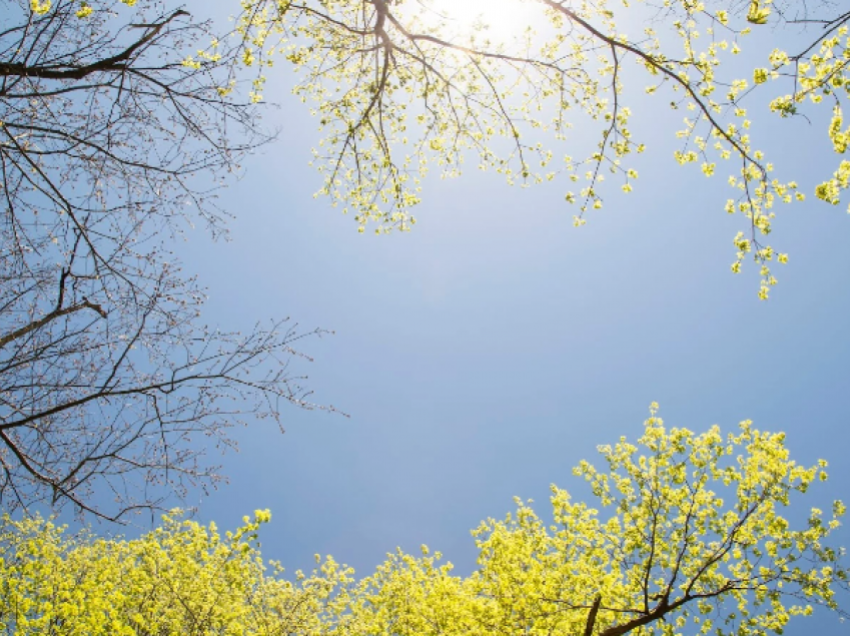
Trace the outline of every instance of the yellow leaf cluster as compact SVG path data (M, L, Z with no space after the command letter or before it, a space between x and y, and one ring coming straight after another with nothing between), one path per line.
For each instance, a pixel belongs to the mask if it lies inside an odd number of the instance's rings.
M166 515L160 528L136 540L100 539L87 534L68 536L62 528L39 518L14 521L6 517L0 526L0 634L23 636L50 634L97 636L219 634L229 636L293 633L318 633L331 627L330 621L322 622L321 617L332 605L332 596L350 582L350 571L327 558L311 576L292 582L267 574L258 549L257 532L261 524L271 519L268 511L257 511L253 519L246 518L244 526L221 537L213 523L206 527L192 521L181 519L178 513Z
M473 532L479 553L477 569L466 578L452 575L452 564L422 545L420 555L392 552L373 574L356 582L350 569L326 557L309 576L299 572L289 581L278 564L262 562L257 532L270 518L268 511L258 511L235 531L220 535L214 524L203 526L173 513L164 517L162 526L137 540L103 539L87 534L69 535L65 530L39 518L15 521L5 517L0 525L0 635L181 635L364 634L410 636L489 636L496 633L549 634L647 635L704 634L759 636L768 631L781 632L793 615L809 615L816 604L840 611L835 592L847 588L849 572L840 552L826 544L847 508L836 500L830 519L814 507L804 523L793 523L784 510L826 476L824 461L807 468L790 459L782 433L761 432L746 420L735 434L722 435L717 426L700 435L684 428L666 428L654 403L640 439L600 447L604 469L582 461L573 472L588 483L598 506L573 501L566 489L551 486L551 521L540 519L529 501L516 500L517 509L501 520L487 519Z

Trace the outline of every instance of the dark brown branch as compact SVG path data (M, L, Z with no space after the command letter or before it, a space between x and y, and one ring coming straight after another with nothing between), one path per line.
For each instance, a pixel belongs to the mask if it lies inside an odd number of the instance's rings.
M65 80L69 79L78 80L98 72L106 72L125 71L130 67L126 64L139 49L150 42L170 22L177 17L190 14L182 9L176 11L160 22L147 25L129 25L147 29L146 33L138 40L119 53L99 61L75 68L62 65L44 66L29 66L24 63L18 63L0 62L0 76L33 77L45 79ZM0 95L6 94L0 90Z
M584 636L592 636L593 630L602 599L601 595L598 595L594 601L592 606L589 612L584 633Z
M53 311L41 318L0 338L0 348L4 347L11 342L21 338L32 332L61 317L86 309L91 309L105 319L107 315L100 305L84 300L83 302L67 307Z

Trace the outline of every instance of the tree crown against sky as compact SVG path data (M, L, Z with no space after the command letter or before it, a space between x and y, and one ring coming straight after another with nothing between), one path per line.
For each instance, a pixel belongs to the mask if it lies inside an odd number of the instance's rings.
M223 233L227 215L215 206L215 191L233 174L245 153L270 139L259 124L256 106L221 92L235 61L226 54L200 68L181 63L184 52L210 40L209 24L193 22L186 11L154 2L99 3L95 6L71 0L32 2L4 3L0 31L0 440L0 501L8 511L38 503L71 506L115 521L129 511L158 506L163 498L192 486L211 486L221 477L203 451L230 445L226 430L248 413L279 420L284 403L312 408L298 377L287 367L302 332L284 320L240 334L205 325L200 314L206 296L194 277L185 274L170 247L186 227L202 222L216 236Z
M433 0L321 0L289 1L253 0L243 3L235 34L241 41L240 64L256 69L254 98L259 100L263 84L280 71L268 68L283 57L294 66L299 78L295 91L318 118L323 135L313 157L325 180L321 193L354 216L361 232L371 225L377 233L408 229L416 220L412 212L421 199L423 176L434 165L445 176L459 176L465 163L502 173L510 183L531 184L560 179L568 183L565 199L578 207L574 224L585 224L588 210L602 208L607 178L627 192L635 186L634 158L651 141L634 137L630 124L637 115L635 89L658 95L652 111L674 109L670 134L682 139L674 158L681 164L698 164L704 174L728 180L731 191L717 200L717 208L747 219L734 240L733 272L739 272L745 259L755 258L761 277L759 296L766 299L776 280L770 264L788 259L767 242L779 204L805 199L807 190L791 178L777 179L776 173L795 175L791 157L767 157L749 131L753 119L803 117L815 106L832 111L824 135L835 154L844 154L850 134L843 118L850 82L849 14L835 3L668 1L664 2L519 0L492 3L486 12L529 27L510 38L493 37L484 24L457 26L450 5ZM850 162L840 159L811 191L818 199L836 205L850 182ZM740 54L757 30L770 29L780 45L753 65ZM597 132L597 142L588 152L574 147L589 128ZM185 62L199 65L215 54L220 39L209 49ZM770 103L762 108L758 101L764 95Z
M744 636L781 633L792 616L804 616L821 606L845 616L849 573L841 551L828 543L846 509L840 501L833 502L831 515L812 507L807 514L795 507L826 479L823 462L806 467L790 459L783 435L760 431L743 421L737 434L722 435L716 427L698 435L684 428L666 428L654 412L636 446L622 438L616 445L599 447L607 467L600 470L583 461L574 471L590 483L599 508L573 501L565 490L552 486L553 523L547 524L536 515L529 502L517 501L518 509L501 521L488 519L474 532L479 552L478 568L467 577L452 575L452 566L423 545L421 556L394 552L372 575L356 581L351 570L326 556L312 574L285 579L277 564L263 565L257 533L271 514L260 510L238 530L221 535L215 527L166 515L162 527L136 540L98 539L86 534L71 536L42 519L6 520L0 528L0 633L115 634L476 634L511 633L596 635L710 633Z

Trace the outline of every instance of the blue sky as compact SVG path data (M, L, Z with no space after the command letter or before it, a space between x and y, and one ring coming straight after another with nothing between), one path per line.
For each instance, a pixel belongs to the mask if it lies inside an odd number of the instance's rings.
M529 189L507 187L497 175L471 172L458 181L428 180L414 232L380 237L357 234L355 222L313 195L321 178L306 164L319 133L304 107L286 92L291 80L281 66L282 78L269 78L267 124L280 128L280 139L245 162L245 176L223 193L221 204L235 215L230 243L211 243L198 231L179 249L188 271L197 273L210 294L205 320L229 328L249 328L257 319L290 316L304 328L324 327L336 335L303 341L301 349L316 361L297 368L309 373L315 401L337 406L352 417L289 409L283 436L267 421L235 432L242 450L222 459L231 483L204 497L195 492L187 503L200 506L199 517L229 527L256 508L271 508L274 522L263 533L264 555L294 569L311 567L313 553L330 554L366 575L395 546L414 551L422 542L442 551L464 574L473 567L475 554L469 531L486 517L501 517L512 508L512 497L534 498L545 514L549 483L587 494L569 470L582 458L594 460L596 445L639 436L649 403L657 400L666 423L701 431L716 423L727 431L749 417L762 429L787 431L789 448L801 462L829 459L831 482L811 492L810 503L827 509L832 498L850 499L850 399L850 338L847 334L850 220L845 209L811 201L780 209L773 244L790 254L790 264L776 271L780 282L767 303L757 300L758 278L750 262L742 275L731 275L732 239L745 220L725 215L722 206L729 193L724 174L712 179L675 164L673 129L663 96L636 109L635 133L649 140L650 149L636 165L641 176L632 195L620 195L611 183L604 209L589 216L586 228L573 229L563 181ZM823 122L773 121L757 113L755 133L780 167L807 187L834 169L837 159L826 147Z

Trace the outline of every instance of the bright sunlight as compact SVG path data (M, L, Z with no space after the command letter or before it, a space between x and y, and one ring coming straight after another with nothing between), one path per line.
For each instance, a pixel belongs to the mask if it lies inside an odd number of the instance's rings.
M405 0L403 14L415 15L431 28L442 24L449 34L464 37L470 37L474 35L476 40L488 40L496 44L506 44L524 32L533 21L529 19L529 13L537 13L530 4L521 0Z

